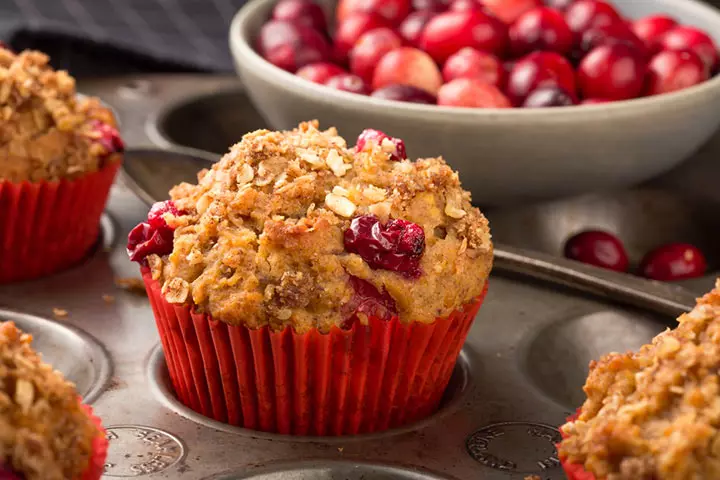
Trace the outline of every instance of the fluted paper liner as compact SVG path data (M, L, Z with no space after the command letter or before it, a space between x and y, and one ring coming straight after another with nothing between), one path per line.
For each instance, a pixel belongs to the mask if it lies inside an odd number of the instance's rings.
M585 470L583 465L570 463L561 457L560 458L561 465L568 479L569 480L596 480L594 474ZM566 419L566 423L574 421L579 415L580 410L578 409L576 413ZM565 439L567 435L560 429L561 436Z
M315 330L299 335L290 328L274 333L266 327L254 330L241 326L231 326L195 311L188 306L170 304L164 298L159 285L144 268L143 278L153 309L172 384L180 401L198 413L216 420L249 429L295 435L346 435L381 431L419 420L434 412L438 407L469 329L486 293L487 285L481 296L444 318L438 318L432 325L415 322L405 326L397 317L387 321L372 317L366 327L356 322L350 330L332 329L327 335Z
M102 477L104 470L104 466L107 456L109 443L106 437L106 433L99 418L93 414L93 410L90 406L83 404L81 405L87 414L96 425L100 431L98 435L92 440L92 452L89 464L85 472L79 480L98 480Z
M54 273L67 268L81 261L98 238L100 218L120 163L120 155L116 157L102 169L73 180L12 183L8 181L0 181L0 284L36 278Z

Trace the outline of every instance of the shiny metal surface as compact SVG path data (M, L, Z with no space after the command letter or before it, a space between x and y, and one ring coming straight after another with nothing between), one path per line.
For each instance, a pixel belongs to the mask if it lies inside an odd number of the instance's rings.
M378 480L443 480L443 478L427 472L390 465L367 464L362 462L344 461L327 461L318 460L314 461L296 462L288 464L282 464L270 467L255 468L250 471L223 474L203 480L367 480L371 479Z

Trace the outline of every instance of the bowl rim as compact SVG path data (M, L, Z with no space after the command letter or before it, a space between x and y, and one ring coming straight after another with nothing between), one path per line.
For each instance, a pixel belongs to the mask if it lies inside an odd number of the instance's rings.
M567 120L570 115L606 115L612 113L631 113L642 107L657 108L669 106L689 98L700 97L713 90L720 91L720 73L701 83L682 90L653 96L596 104L577 105L547 108L470 108L432 105L397 101L356 94L335 89L303 79L272 64L260 56L251 45L244 33L247 29L250 20L254 20L260 13L279 0L254 0L245 3L234 15L229 31L229 39L230 49L236 63L243 63L245 68L257 71L266 81L292 89L295 93L321 103L340 103L344 106L355 108L382 108L386 114L397 115L432 115L436 117L472 120L490 117L495 120L504 119L534 119L538 117L560 117ZM693 13L696 17L713 17L720 29L720 10L696 0L662 0L667 3L674 4Z

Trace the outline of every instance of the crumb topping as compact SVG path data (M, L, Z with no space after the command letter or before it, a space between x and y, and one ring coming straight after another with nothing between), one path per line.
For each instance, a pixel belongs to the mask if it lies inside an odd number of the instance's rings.
M0 464L8 465L26 480L63 480L80 478L89 464L93 439L102 433L81 408L75 386L64 379L61 373L53 370L51 366L42 362L40 357L31 347L32 336L23 333L11 322L0 323Z
M54 71L48 63L49 59L45 54L35 51L26 51L16 54L8 49L0 48L0 181L6 180L11 182L53 180L76 177L99 170L105 162L116 158L107 156L116 150L117 145L108 144L106 126L115 131L116 124L112 112L101 104L97 98L78 98L74 80L66 71Z
M569 436L560 443L559 453L571 463L580 464L599 479L618 480L682 480L720 478L720 355L720 279L715 289L700 299L692 311L679 317L677 327L660 334L636 353L612 353L591 364L591 370L584 388L587 398L576 420L563 426L562 431Z
M352 276L365 280L394 299L401 321L431 322L480 295L492 265L492 249L488 222L478 209L471 206L469 193L462 189L457 174L440 158L396 161L396 146L391 142L365 142L361 152L349 147L333 128L320 132L317 122L307 122L290 132L257 131L246 135L213 168L199 172L197 185L182 183L169 192L180 214L164 213L164 220L175 229L172 254L146 257L154 279L160 281L166 299L173 303L190 303L221 321L255 328L268 325L277 330L291 324L300 333L316 327L325 332L345 320L341 307L349 303L354 293L349 280ZM424 231L426 245L419 264L422 275L411 279L390 270L372 269L359 254L347 252L342 239L353 218L363 215L374 215L382 222L397 218L419 225Z

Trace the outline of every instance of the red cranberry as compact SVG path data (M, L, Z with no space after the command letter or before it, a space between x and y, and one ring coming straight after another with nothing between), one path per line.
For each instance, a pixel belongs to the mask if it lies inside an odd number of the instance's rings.
M641 262L640 269L642 275L647 278L662 281L672 281L699 277L703 275L707 268L707 263L705 258L701 251L693 245L681 243L674 243L661 246L653 250L644 256Z
M348 53L363 34L374 29L386 27L391 27L388 21L376 13L369 13L357 12L349 15L345 20L338 24L334 37L334 44L335 52L338 58L343 60L347 58Z
M699 55L709 70L712 71L716 67L718 60L718 55L717 48L711 37L701 30L690 26L677 26L663 35L661 43L663 49L672 50L683 50L688 49L693 51Z
M324 13L321 7L310 0L280 0L275 6L272 13L272 20L286 21L303 25L322 32L327 32L327 24Z
M569 6L565 14L565 18L572 32L579 34L590 28L607 25L617 22L621 22L622 18L612 5L601 0L578 0Z
M400 47L384 55L378 63L375 69L372 82L372 89L376 90L391 84L407 84L423 89L432 94L436 94L442 83L442 76L437 66L429 55L421 50L410 47Z
M90 124L93 134L93 140L103 146L107 156L113 153L119 153L125 151L125 146L117 129L112 126L94 119Z
M565 106L570 106L575 104L575 102L571 95L561 88L556 86L538 88L529 94L522 106L526 108L560 107Z
M612 24L593 27L587 30L582 33L579 48L579 59L583 58L586 54L598 46L621 43L625 44L636 50L639 55L646 58L647 50L643 41L636 36L632 30L628 26L621 22L617 22Z
M438 92L438 105L447 106L471 108L511 108L512 105L509 99L496 87L473 78L458 78L443 85Z
M353 219L350 226L344 233L344 243L346 251L360 255L371 268L389 270L401 273L410 278L418 278L421 274L419 263L425 249L425 237L423 229L417 224L400 219L391 219L383 225L375 215L365 215Z
M412 0L412 6L413 10L417 11L421 11L440 12L447 10L451 2L450 0Z
M648 68L648 78L646 82L647 94L654 95L676 91L698 84L708 79L708 73L705 65L700 57L694 52L690 50L666 50L660 52L651 59Z
M373 129L365 129L358 137L356 144L356 150L359 152L364 151L369 145L386 146L382 144L387 140L394 145L394 151L390 152L390 157L392 160L399 161L407 159L406 149L403 140L390 136L381 131Z
M546 7L541 7L529 11L520 16L509 28L510 47L513 54L518 57L537 50L553 51L562 54L568 54L573 44L573 36L562 14L556 10Z
M555 52L534 52L515 63L509 76L506 89L509 97L515 105L522 105L529 94L533 91L541 87L558 86L576 98L575 74L571 65L565 58Z
M517 20L524 13L542 5L542 0L483 0L483 4L487 10L506 24L510 24Z
M475 78L489 84L499 87L502 85L504 76L504 69L499 59L491 54L481 52L469 47L465 47L448 58L443 67L442 73L445 81L449 82L457 78Z
M173 239L174 229L168 225L163 216L167 213L174 215L178 215L183 214L175 206L172 201L157 202L153 205L148 214L147 221L136 226L129 234L128 238L127 251L131 261L133 261L144 264L147 256L151 254L164 255L170 253L173 247Z
M479 11L448 11L438 15L428 22L420 38L419 44L421 49L425 51L439 64L443 64L448 57L464 47L472 47L478 50L484 51L501 56L507 45L507 28L498 21Z
M418 46L419 39L426 25L436 14L430 11L417 11L410 14L400 25L398 29L398 32L403 39L411 46Z
M637 20L633 22L631 27L636 36L644 42L648 51L653 52L659 51L662 36L667 32L677 26L677 22L671 17L664 15L652 15Z
M454 11L470 11L472 10L483 11L483 5L477 0L453 0L449 7L449 10Z
M348 17L354 13L375 13L382 17L392 25L396 25L400 22L410 13L411 7L411 0L341 0L337 6L336 15L338 23L343 23Z
M283 69L293 73L299 68L307 64L324 61L329 58L329 47L323 35L312 28L283 21L273 20L262 26L258 41L258 49L260 54L271 63Z
M370 92L368 85L363 80L363 79L356 75L348 73L342 73L332 77L325 82L326 86L339 90L362 95L366 95Z
M0 480L24 480L24 477L20 475L11 468L0 463ZM0 42L0 48L4 48L2 42Z
M545 5L549 7L561 11L566 11L575 0L545 0Z
M358 314L363 314L369 317L376 317L386 321L390 320L397 315L397 307L393 298L385 291L381 292L371 283L351 275L349 281L354 293L349 302L345 305L341 309L346 319L340 327L347 330L351 329L353 324L357 319Z
M612 234L601 231L586 231L575 235L568 240L565 245L564 254L568 258L599 267L626 273L629 265L628 257L624 248L620 240Z
M581 101L581 105L585 105L600 104L607 103L611 102L611 100L599 98L587 98Z
M374 71L377 64L384 55L392 50L401 46L402 42L401 38L389 28L379 28L367 32L361 36L349 53L350 67L351 72L359 76L367 83L371 83Z
M315 63L309 64L299 69L296 73L297 76L316 83L323 84L332 77L346 72L340 67L332 63L326 62Z
M410 85L398 84L393 84L374 91L371 95L372 97L405 102L427 104L436 104L436 98L426 91Z
M581 62L578 69L578 83L584 97L595 97L613 100L623 100L637 97L642 93L647 66L635 50L624 44L611 44L598 46L590 52Z

